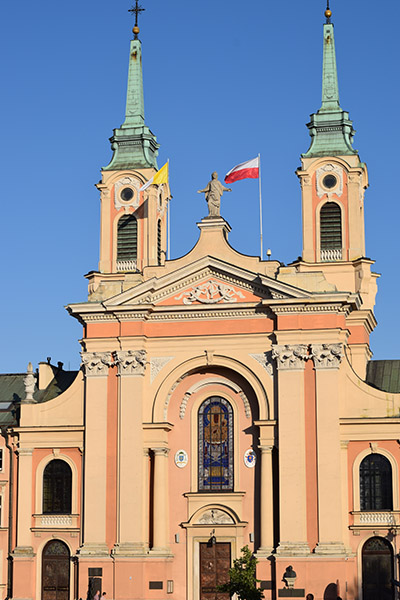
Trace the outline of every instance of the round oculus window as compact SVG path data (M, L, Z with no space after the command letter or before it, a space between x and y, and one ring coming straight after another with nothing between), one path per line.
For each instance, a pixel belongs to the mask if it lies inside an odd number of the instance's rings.
M127 202L131 201L134 196L134 191L130 188L126 187L128 188L123 188L120 194L121 199L126 202Z
M322 182L325 188L331 189L335 187L337 184L337 179L334 175L330 174L329 174L324 177Z

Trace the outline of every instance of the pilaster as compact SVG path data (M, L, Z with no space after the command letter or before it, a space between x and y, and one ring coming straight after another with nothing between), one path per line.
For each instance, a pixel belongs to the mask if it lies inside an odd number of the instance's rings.
M31 522L33 513L32 482L33 472L32 468L33 464L33 448L20 447L18 451L18 488L20 492L18 496L17 529L17 545L13 553L14 557L25 558L29 558L34 556L32 544ZM26 493L22 493L21 490L26 490Z
M318 502L318 522L319 540L315 550L315 554L326 555L339 555L347 553L342 539L343 533L341 462L339 419L339 369L343 354L343 345L339 343L331 343L327 344L311 344L311 354L316 372L316 408L317 442Z
M83 521L84 542L80 551L80 555L86 555L103 557L109 555L109 551L106 541L106 516L107 474L107 424L108 372L111 362L111 352L82 352L82 361L85 377L85 459L84 482L85 487Z
M117 462L117 510L118 514L117 541L114 553L125 556L136 555L142 555L146 553L146 546L143 529L144 509L143 486L144 482L143 461L143 441L142 416L143 378L146 366L146 352L141 350L114 351L113 357L118 369L119 384L118 389L118 439Z
M307 346L302 344L290 345L273 345L272 353L277 362L278 376L278 398L279 465L280 513L280 541L277 551L277 555L292 556L301 556L308 555L310 551L307 541L306 501L305 427L304 374L305 361L308 354Z

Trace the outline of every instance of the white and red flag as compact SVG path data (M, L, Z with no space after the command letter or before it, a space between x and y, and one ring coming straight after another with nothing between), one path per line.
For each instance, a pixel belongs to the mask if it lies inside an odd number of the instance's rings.
M259 156L253 159L242 163L232 168L226 175L224 179L225 183L232 183L236 181L248 178L259 178Z

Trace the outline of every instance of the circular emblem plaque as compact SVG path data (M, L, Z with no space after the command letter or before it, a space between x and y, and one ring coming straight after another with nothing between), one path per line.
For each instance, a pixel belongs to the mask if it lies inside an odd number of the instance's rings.
M186 451L181 449L176 452L175 457L175 462L176 466L180 468L184 468L188 463L188 455Z
M256 462L256 456L254 450L250 448L244 453L244 462L247 467L252 468L255 466Z

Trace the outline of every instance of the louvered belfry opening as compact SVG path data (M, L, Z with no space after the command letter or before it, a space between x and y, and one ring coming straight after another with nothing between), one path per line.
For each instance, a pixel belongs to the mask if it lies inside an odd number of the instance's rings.
M161 222L162 221L158 220L157 225L157 264L160 265L162 264L162 239Z
M321 261L342 260L342 223L340 206L335 202L328 202L321 208L320 217L320 237Z
M136 270L137 252L137 218L133 215L124 215L118 222L117 251L117 262L118 270Z

